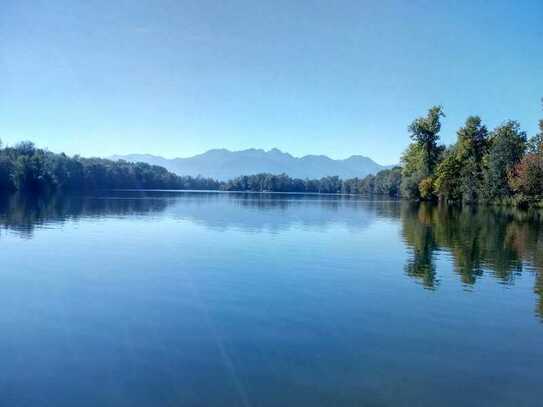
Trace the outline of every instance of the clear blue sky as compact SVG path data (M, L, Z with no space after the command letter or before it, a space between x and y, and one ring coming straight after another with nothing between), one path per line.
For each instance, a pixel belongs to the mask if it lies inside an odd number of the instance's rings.
M218 147L233 149L278 147L295 155L326 154L337 159L360 153L385 164L396 163L408 142L406 125L433 104L443 104L447 115L441 139L448 144L455 139L455 131L470 114L480 114L490 128L507 119L517 119L530 134L536 133L537 120L543 116L539 100L543 95L543 0L476 1L306 1L280 0L268 1L172 0L78 1L68 0L46 1L2 0L0 10L0 138L9 144L26 138L54 151L103 156L119 153L152 153L169 157L188 156Z

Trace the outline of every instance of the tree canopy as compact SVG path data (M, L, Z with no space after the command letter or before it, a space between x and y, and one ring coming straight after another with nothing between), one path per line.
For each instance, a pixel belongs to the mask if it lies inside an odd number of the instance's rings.
M465 123L457 132L457 141L447 148L438 144L441 119L445 117L441 106L435 106L429 109L426 116L415 119L408 127L411 142L402 157L402 166L401 195L409 199L428 200L438 199L447 201L471 203L476 202L496 202L523 205L533 203L543 206L543 119L539 121L539 132L528 140L526 133L517 121L507 120L490 132L478 116L471 116L466 119Z

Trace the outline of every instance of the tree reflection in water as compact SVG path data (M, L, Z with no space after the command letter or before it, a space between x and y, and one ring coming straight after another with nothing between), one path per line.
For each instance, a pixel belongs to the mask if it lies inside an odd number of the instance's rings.
M296 224L323 228L332 223L340 223L354 230L363 230L378 218L400 223L403 240L409 251L409 256L404 273L420 282L423 287L433 290L438 289L440 280L436 262L440 255L450 256L454 271L466 287L473 287L484 274L490 275L502 284L514 284L516 276L525 271L535 273L535 292L538 297L537 314L543 319L543 211L532 210L528 211L499 207L461 207L423 203L419 204L386 200L363 200L351 197L266 194L238 194L151 192L118 192L89 197L56 195L36 197L20 195L0 196L0 227L17 233L22 238L32 238L35 227L89 218L125 216L147 216L161 213L171 207L171 217L185 218L208 227L221 229L232 227L250 230L285 230Z
M417 204L402 203L401 208L402 236L411 253L405 268L407 274L421 281L424 287L433 289L438 286L439 280L436 270L436 258L439 252L450 253L454 270L458 274L462 282L468 286L473 286L484 273L492 274L501 284L513 284L516 276L526 270L536 273L535 292L539 298L537 313L543 319L543 212L534 210L526 211L510 208L434 205L425 203Z

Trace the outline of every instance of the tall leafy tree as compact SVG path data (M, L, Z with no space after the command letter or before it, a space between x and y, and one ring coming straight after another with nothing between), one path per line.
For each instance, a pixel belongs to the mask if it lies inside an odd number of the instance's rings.
M445 152L445 158L441 161L436 170L434 185L434 188L440 198L449 201L456 201L462 199L462 179L461 175L462 171L462 163L459 158L458 150L458 146L454 146Z
M543 157L538 154L530 152L513 168L509 175L509 184L513 192L520 193L531 198L536 197L541 198L543 195Z
M408 127L408 129L412 142L408 147L402 157L402 162L403 166L401 188L402 195L410 199L427 199L433 197L433 173L440 156L444 149L438 144L441 127L441 118L445 116L441 106L434 106L428 110L427 116L416 118Z
M530 139L529 144L529 151L533 153L537 153L538 154L543 155L543 119L539 119L539 132L535 136ZM542 103L542 107L543 105L543 97L541 101Z
M408 127L411 140L422 148L425 167L426 165L426 176L431 175L438 160L439 154L441 150L438 145L439 137L439 133L441 129L441 118L446 117L441 106L434 106L429 109L426 116L415 119Z
M509 175L509 184L513 191L521 194L531 199L535 198L540 199L543 197L543 119L539 121L539 133L530 139L528 145L528 152L514 168Z
M6 155L2 149L2 141L0 138L0 191L6 191L13 190L14 188L12 176L13 170L13 164L11 160Z
M527 138L525 132L520 129L520 124L516 121L507 121L495 129L491 134L489 151L485 158L485 182L484 189L485 195L489 198L496 198L510 195L512 191L508 182L508 175L514 167L522 158L526 148Z
M478 116L470 116L466 121L464 126L458 130L457 134L458 138L457 145L457 157L460 167L460 171L459 175L460 179L461 191L463 200L470 202L477 200L477 196L481 189L483 180L483 157L486 153L488 148L488 131Z
M424 163L424 151L422 146L416 143L411 143L403 154L401 159L402 167L402 177L400 187L402 196L411 199L420 199L419 184L427 174L427 169Z

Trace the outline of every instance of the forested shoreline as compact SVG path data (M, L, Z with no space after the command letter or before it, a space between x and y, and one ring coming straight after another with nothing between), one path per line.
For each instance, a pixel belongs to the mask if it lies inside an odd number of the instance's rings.
M343 180L336 176L324 177L320 179L302 179L292 178L284 174L258 174L238 177L228 181L218 181L210 178L175 175L162 167L139 162L134 163L121 160L115 161L99 158L70 157L63 153L58 154L36 147L32 142L22 142L12 147L0 148L0 191L8 192L19 191L33 193L40 193L57 191L64 192L91 191L113 189L163 189L196 190L248 191L257 192L288 192L366 194L386 194L392 196L399 196L401 171L399 167L362 178Z
M472 203L481 202L518 205L541 205L543 197L543 119L539 121L539 132L530 139L517 121L507 120L490 132L478 116L471 116L466 119L464 126L457 130L457 142L448 147L439 144L441 121L445 116L442 106L431 107L426 116L415 119L408 127L410 137L412 141L402 157L402 177L400 191L402 197L413 200L440 200L450 202Z
M63 153L59 154L37 148L30 142L22 142L12 147L0 148L0 191L8 192L19 191L32 193L89 191L111 189L179 189L210 190L219 188L219 182L208 178L175 175L164 168L143 163L133 163L96 158L70 157Z
M335 175L318 179L297 179L284 174L266 174L244 175L228 181L219 181L209 178L176 175L159 166L98 158L70 157L63 153L58 154L36 147L32 142L22 142L12 147L0 145L0 192L18 191L37 193L57 191L66 192L117 189L159 189L313 193L383 195L413 200L470 203L492 203L522 206L543 204L543 119L539 121L539 133L529 138L517 121L507 120L490 132L478 116L470 116L458 131L456 143L447 147L439 143L442 120L445 116L442 106L435 106L429 109L426 116L415 119L408 127L411 142L402 156L401 165L366 177L342 180Z

